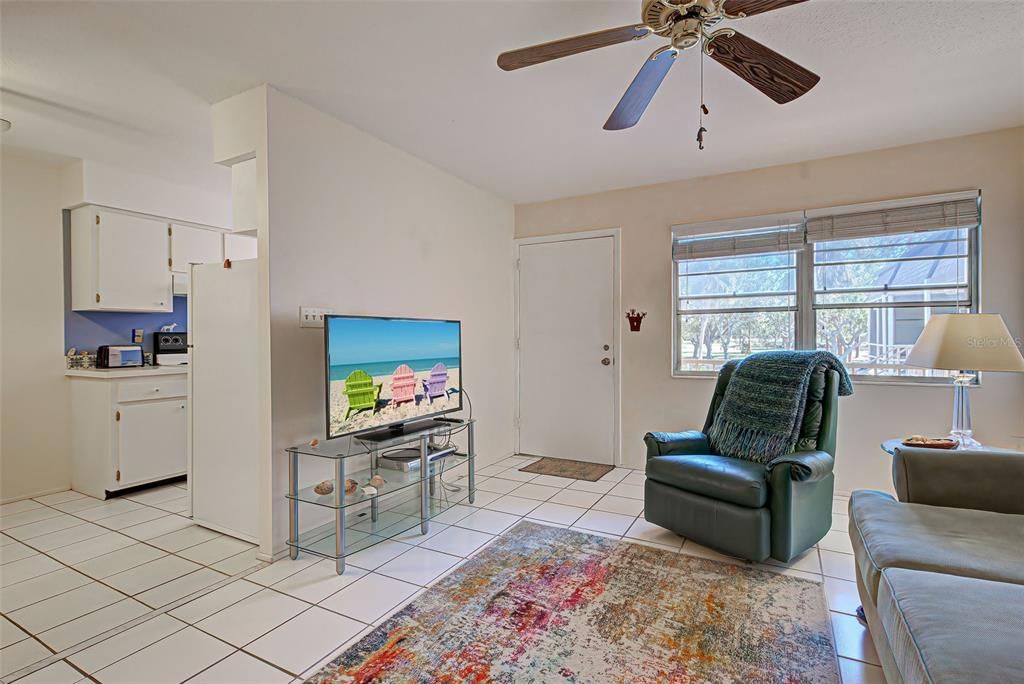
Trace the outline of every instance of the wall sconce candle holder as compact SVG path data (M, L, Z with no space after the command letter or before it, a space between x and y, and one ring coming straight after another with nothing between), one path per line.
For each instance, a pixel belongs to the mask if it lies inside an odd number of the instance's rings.
M631 332L636 332L640 331L643 318L647 315L647 312L639 312L634 309L630 309L626 314L629 326Z

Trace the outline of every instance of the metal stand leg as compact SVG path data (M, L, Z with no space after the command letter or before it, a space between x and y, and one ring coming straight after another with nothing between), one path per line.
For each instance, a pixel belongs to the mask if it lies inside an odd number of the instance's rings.
M474 434L474 425L470 423L467 430L467 434L468 482L469 492L468 499L469 503L473 504L475 500L475 457Z
M344 496L345 466L345 460L340 458L335 461L335 490L338 494L336 499L340 504L336 511L335 523L336 545L336 571L340 576L345 570L345 555L346 537Z
M421 479L420 483L421 499L421 533L425 535L429 532L429 493L430 483L428 482L429 464L428 456L429 454L429 437L425 435L420 438L420 467Z
M371 522L377 522L379 515L379 496L374 496L371 500L370 509L371 507ZM371 476L378 474L378 465L379 467L378 457L379 451L375 449L371 454Z
M298 489L298 453L293 451L289 453L289 495L292 497L289 502L289 557L293 560L297 559L298 555L298 549L296 545L298 542L298 507L299 503L297 499Z

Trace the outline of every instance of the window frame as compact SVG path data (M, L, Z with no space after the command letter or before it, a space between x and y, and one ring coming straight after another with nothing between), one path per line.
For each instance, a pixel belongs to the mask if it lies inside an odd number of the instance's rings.
M982 210L980 189L957 193L801 211L801 223L805 228L808 215L835 212L852 213L910 206L973 197L977 199L977 223L967 229L967 277L965 287L970 306L964 308L970 313L981 312L981 289L980 285ZM804 240L803 248L795 250L796 301L793 336L795 350L817 350L817 310L833 308L826 306L815 307L815 245ZM678 240L719 233L723 236L748 232L754 227L769 229L773 226L794 225L792 213L778 215L760 216L698 224L682 224L671 226L671 245L674 249ZM682 316L701 315L702 311L686 310L681 308L680 273L679 265L686 258L677 258L673 252L671 259L672 285L672 345L671 376L675 378L717 378L718 370L690 370L681 368L682 338ZM887 385L916 385L949 386L949 377L851 374L851 378L857 383ZM890 311L900 307L882 306L838 307ZM753 307L754 310L790 310L789 307ZM981 374L977 372L974 383L980 384Z

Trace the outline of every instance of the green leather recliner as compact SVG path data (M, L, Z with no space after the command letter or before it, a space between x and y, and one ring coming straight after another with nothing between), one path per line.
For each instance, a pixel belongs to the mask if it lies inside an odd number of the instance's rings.
M646 520L725 554L759 562L770 557L786 563L816 544L831 529L839 374L820 365L812 374L797 449L767 465L717 454L711 447L707 435L730 379L728 371L720 374L702 433L695 431L673 433L651 432L644 436L647 452L644 516Z

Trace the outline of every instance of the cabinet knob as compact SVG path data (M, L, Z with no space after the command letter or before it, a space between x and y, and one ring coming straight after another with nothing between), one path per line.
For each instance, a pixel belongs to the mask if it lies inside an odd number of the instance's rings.
M157 387L158 388L154 388L154 392L159 393L160 391L161 390Z

